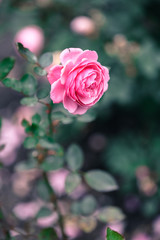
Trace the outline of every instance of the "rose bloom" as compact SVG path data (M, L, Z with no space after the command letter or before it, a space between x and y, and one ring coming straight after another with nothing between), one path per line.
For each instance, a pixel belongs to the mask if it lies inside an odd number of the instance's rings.
M44 36L43 32L41 28L35 25L29 25L19 30L15 36L14 40L15 42L19 42L23 44L25 48L27 48L32 52L36 54L39 54L43 48L44 44Z
M71 48L61 51L60 58L62 65L56 65L50 68L47 78L51 85L51 89L50 96L53 102L54 103L58 103L63 102L64 108L66 108L70 113L75 114L83 114L91 107L101 98L103 94L108 88L108 82L110 78L109 75L109 70L98 62L97 63L98 56L96 52L88 50L83 51L82 49L78 48Z

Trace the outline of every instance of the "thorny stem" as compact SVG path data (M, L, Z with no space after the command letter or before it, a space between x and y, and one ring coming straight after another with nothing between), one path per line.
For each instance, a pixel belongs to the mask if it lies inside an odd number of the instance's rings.
M50 104L47 103L42 101L43 100L38 99L38 102L44 105L49 109L51 107Z
M61 213L59 208L58 203L57 197L52 188L50 185L49 180L48 182L48 177L46 172L43 172L43 177L47 188L50 194L51 200L51 201L53 204L58 215L59 222L59 226L61 230L62 238L63 240L67 240L67 237L64 231L64 228L63 217Z
M62 238L63 240L67 240L67 237L64 230L64 224L63 217L59 208L58 204L58 200L56 195L53 189L50 185L49 180L48 182L48 177L46 172L43 172L43 178L45 182L45 184L50 194L51 200L51 201L53 204L58 215L59 225L59 226L61 230ZM49 109L47 109L49 124L50 122L49 127L50 125L48 134L52 139L53 137L53 129L54 131L53 127L51 115L52 109L52 105L51 105L47 103L45 103L41 101L38 101L43 104ZM45 156L44 157L45 159Z

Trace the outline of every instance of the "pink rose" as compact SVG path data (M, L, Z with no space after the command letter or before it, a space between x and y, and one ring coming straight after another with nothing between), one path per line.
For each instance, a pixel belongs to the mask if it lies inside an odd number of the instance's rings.
M82 49L78 48L70 48L65 50L60 54L60 58L62 65L56 65L50 68L48 75L48 80L51 85L51 89L50 96L54 103L58 103L63 102L64 108L66 108L70 113L75 114L83 114L101 98L103 94L108 88L108 82L110 78L109 75L109 70L98 62L97 63L98 56L96 52L88 50L83 51Z

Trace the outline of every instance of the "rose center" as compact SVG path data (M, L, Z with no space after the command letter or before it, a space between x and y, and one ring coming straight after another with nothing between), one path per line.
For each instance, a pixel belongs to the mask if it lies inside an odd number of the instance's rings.
M91 84L88 88L88 89L92 90L96 87L96 83L95 82Z

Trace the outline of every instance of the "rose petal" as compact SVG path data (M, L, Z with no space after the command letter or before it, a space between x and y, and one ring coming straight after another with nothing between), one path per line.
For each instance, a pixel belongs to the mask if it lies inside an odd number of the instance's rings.
M63 101L64 108L66 108L70 113L74 113L76 110L78 106L78 104L72 100L65 94Z
M78 107L74 113L72 114L77 114L81 115L85 113L87 113L85 112L89 109L88 108L84 108L80 106L78 106Z
M61 73L61 83L64 84L65 84L66 81L68 77L69 72L70 72L74 65L72 61L68 61L66 65L64 67Z
M108 88L108 82L110 79L109 75L109 71L108 68L104 67L103 66L104 71L103 75L104 73L104 93Z
M48 75L47 76L48 80L50 83L51 84L52 84L60 78L62 68L64 67L60 65L56 65L52 67L49 71Z
M97 53L94 51L86 50L82 52L77 58L76 63L80 63L82 60L82 59L86 59L90 61L97 61L98 57Z
M50 97L54 103L59 103L63 101L64 93L65 89L63 85L61 84L60 79L58 80L51 85L51 88Z
M69 48L65 49L65 50L61 52L60 57L61 62L64 66L68 60L72 60L70 61L75 62L80 53L84 52L83 51L82 49L78 48Z
M86 97L78 96L78 98L82 104L83 106L83 104L86 105L91 105L89 106L93 105L94 100L95 102L96 97Z
M108 87L108 83L105 83L104 88L104 92L107 91Z

